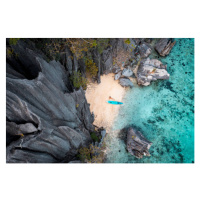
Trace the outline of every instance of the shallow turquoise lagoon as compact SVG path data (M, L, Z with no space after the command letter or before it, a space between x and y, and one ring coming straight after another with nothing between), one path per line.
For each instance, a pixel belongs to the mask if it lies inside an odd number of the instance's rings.
M108 149L106 162L111 163L194 163L194 39L176 39L176 44L168 56L164 58L158 56L157 54L153 53L152 58L157 58L167 65L167 69L170 74L170 79L157 81L146 87L139 87L136 83L133 88L128 90L123 100L124 104L120 108L119 114L114 124L112 133L106 137L106 142ZM144 136L153 143L150 149L151 157L147 157L140 159L135 158L127 152L125 143L118 131L119 130L131 125L140 128Z

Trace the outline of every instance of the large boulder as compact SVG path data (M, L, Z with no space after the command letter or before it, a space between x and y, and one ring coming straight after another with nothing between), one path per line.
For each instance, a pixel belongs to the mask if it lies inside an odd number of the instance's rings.
M130 79L128 78L121 78L120 77L119 82L122 87L133 87L134 86Z
M114 79L117 80L121 77L122 73L122 71L120 71L116 74L115 75Z
M9 163L41 163L64 162L68 162L75 157L80 147L85 146L91 142L90 132L94 130L93 124L94 118L90 112L89 105L85 97L85 93L82 88L76 91L72 91L70 87L69 76L64 67L59 62L53 61L48 63L43 59L41 55L28 48L26 43L20 40L14 48L14 52L19 55L17 57L7 58L7 66L8 66L6 82L6 111L7 131L6 129L7 138L6 161Z
M130 67L126 67L128 68L123 69L122 74L123 76L128 77L132 76L133 74L133 72Z
M135 129L131 127L128 129L127 138L127 149L129 153L137 158L142 158L144 156L150 156L149 151L148 151L152 144L152 143L145 138L140 131L135 130Z
M169 74L166 70L166 65L163 65L159 60L155 59L151 59L147 58L147 59L141 61L141 62L137 71L137 79L138 85L141 85L146 86L150 85L151 81L154 81L160 79L169 79L170 75Z
M175 45L176 41L172 41L172 39L167 38L163 38L161 39L157 42L155 46L155 50L162 56L165 56L169 54L173 46Z
M141 57L144 58L148 57L151 53L152 51L150 45L145 43L142 43L139 47L139 52Z

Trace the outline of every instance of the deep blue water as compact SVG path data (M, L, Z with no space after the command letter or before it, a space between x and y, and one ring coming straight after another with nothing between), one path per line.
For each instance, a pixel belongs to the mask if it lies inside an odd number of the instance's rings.
M150 86L144 87L140 87L136 84L134 84L134 88L128 90L123 100L124 104L121 106L118 117L115 121L112 132L106 137L106 143L109 149L106 162L111 163L190 163L194 162L194 39L181 39L176 39L176 43L168 56L157 58L167 65L167 70L170 75L170 80L161 80L152 82ZM153 143L150 149L151 157L147 157L140 159L135 158L127 152L125 143L119 136L118 130L131 125L138 127L141 129L144 136ZM155 59L158 55L154 53L151 57Z

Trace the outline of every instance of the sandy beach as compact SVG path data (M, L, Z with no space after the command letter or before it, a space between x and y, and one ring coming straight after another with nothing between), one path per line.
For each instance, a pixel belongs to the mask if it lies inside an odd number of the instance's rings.
M101 82L100 84L94 83L96 84L90 83L86 91L86 96L87 100L90 105L90 111L94 113L95 117L94 125L99 126L97 127L102 127L106 128L107 131L109 131L116 116L117 116L120 106L121 105L112 105L107 103L106 101L108 101L110 96L117 101L122 101L123 97L125 93L125 88L122 87L118 82L118 80L114 80L114 74L107 74L109 75L105 75L101 76Z

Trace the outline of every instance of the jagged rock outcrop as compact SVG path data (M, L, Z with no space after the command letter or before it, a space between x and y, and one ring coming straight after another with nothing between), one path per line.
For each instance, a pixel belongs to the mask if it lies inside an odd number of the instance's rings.
M146 58L147 57L151 54L152 50L149 44L147 44L143 42L139 47L139 51L140 55L142 58Z
M135 130L135 129L131 127L128 129L127 138L127 149L129 153L137 158L142 158L144 156L150 156L149 151L148 151L150 148L152 144L152 143L145 138L140 131Z
M146 38L143 40L147 43L151 43L152 42L152 38Z
M112 73L116 73L115 74L119 72L121 69L119 66L115 65L112 70Z
M132 88L134 86L130 79L126 77L122 78L121 79L120 77L119 82L122 87L131 87Z
M115 75L114 79L117 80L121 77L122 73L122 71L120 71L116 74Z
M89 105L85 97L85 93L82 88L76 91L72 87L69 80L69 74L59 62L53 61L47 63L40 54L28 48L27 44L20 40L16 45L12 47L17 56L7 57L6 100L7 142L6 157L7 163L41 163L68 162L76 155L79 147L87 145L91 142L90 131L94 130L93 124L94 118L90 112ZM70 70L72 69L70 64Z
M104 128L101 132L101 140L98 146L100 147L102 144L106 135L106 130Z
M113 49L109 48L105 50L104 50L101 57L102 59L101 58L102 62L102 72L103 74L107 74L111 72L112 72L113 64L112 50Z
M155 46L155 50L162 56L165 56L169 54L174 45L175 45L176 41L173 42L172 39L167 38L163 38L161 39L157 42Z
M151 59L147 58L147 59L142 60L137 71L137 81L139 85L147 86L150 85L151 81L154 81L160 79L169 79L170 75L169 74L166 70L166 67L168 66L161 64L163 63L156 59Z
M132 76L133 74L133 72L129 66L127 68L123 69L122 74L123 76L128 77Z

